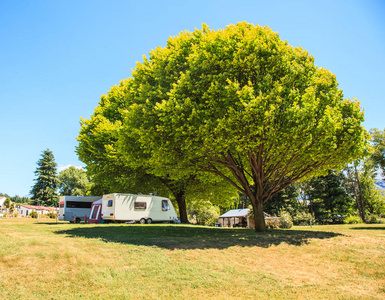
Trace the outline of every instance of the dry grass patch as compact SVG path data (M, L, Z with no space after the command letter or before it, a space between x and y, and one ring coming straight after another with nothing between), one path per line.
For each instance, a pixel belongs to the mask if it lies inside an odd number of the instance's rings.
M1 246L0 251L0 298L9 299L76 299L80 298L117 299L198 299L237 299L241 297L251 299L383 299L385 282L385 228L380 226L335 226L299 227L292 230L273 230L263 234L257 234L250 230L240 228L234 229L173 225L149 225L41 223L28 219L0 219Z

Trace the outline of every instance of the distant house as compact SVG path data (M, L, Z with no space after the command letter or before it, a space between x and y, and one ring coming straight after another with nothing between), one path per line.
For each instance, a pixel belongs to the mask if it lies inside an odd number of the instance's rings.
M22 216L28 216L31 212L35 211L39 215L46 214L52 212L56 212L57 210L56 208L50 207L37 206L27 205L18 205L17 208L18 213Z
M6 208L4 206L4 202L6 199L6 197L0 196L0 211Z

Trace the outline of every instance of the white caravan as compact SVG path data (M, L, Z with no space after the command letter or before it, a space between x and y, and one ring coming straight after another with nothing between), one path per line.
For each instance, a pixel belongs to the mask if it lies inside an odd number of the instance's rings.
M124 194L114 193L114 194L103 195L102 212L102 219L106 222L139 222L142 224L156 222L178 222L176 212L171 201L167 198L158 196L146 195Z
M100 199L100 196L91 196L87 197L79 196L61 196L59 206L59 214L58 219L61 220L73 222L76 221L76 223L80 222L85 220L85 217L89 218L90 210L92 203Z

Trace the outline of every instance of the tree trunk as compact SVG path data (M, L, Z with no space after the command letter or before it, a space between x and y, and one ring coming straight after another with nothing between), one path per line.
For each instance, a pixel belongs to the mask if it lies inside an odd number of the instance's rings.
M363 222L365 222L365 214L363 201L362 196L362 191L361 186L357 169L356 165L354 162L354 167L356 179L356 182L358 187L358 191L359 197L356 198L356 200L359 210L360 215Z
M185 198L185 193L184 191L180 191L176 193L174 193L175 199L177 202L179 210L179 215L181 223L188 224L189 224L187 213L187 208Z
M262 197L258 198L259 197L252 194L247 196L249 197L253 207L254 217L255 231L258 232L262 232L266 231L266 227L263 209L263 202Z
M355 200L356 202L360 217L363 222L365 222L365 216L362 203L361 190L358 194L356 185L358 185L360 189L360 187L357 169L355 163L353 163L354 172L354 176L350 174L349 166L346 167L347 173L348 173L348 177L351 181L352 183L352 187L354 195Z
M258 232L262 232L266 231L266 227L263 209L263 203L262 201L258 201L255 206L254 209L254 213L255 231Z

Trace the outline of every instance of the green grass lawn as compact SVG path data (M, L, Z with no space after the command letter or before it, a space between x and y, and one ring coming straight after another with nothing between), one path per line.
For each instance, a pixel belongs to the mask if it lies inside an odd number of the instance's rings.
M264 234L241 228L222 228L176 225L74 224L26 219L0 219L0 299L222 299L385 299L385 225L346 225L299 227L288 230L271 230Z

